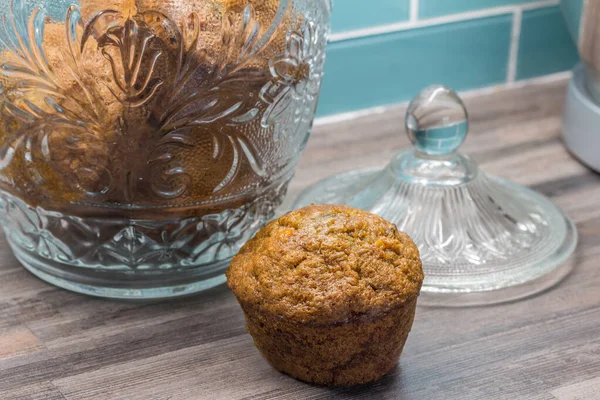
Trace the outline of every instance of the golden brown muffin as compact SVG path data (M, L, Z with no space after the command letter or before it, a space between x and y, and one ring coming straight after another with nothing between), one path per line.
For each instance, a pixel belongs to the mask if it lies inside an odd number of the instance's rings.
M233 260L227 274L228 284L237 297L246 316L247 328L259 350L276 369L304 381L322 385L347 386L375 381L393 368L397 361L412 325L418 295L424 278L417 247L407 235L398 231L394 225L373 214L342 205L313 205L290 213L270 223L245 245Z

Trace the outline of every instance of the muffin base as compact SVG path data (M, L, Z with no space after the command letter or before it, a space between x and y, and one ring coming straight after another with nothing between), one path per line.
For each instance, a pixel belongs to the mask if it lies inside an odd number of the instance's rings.
M392 310L381 316L360 317L343 323L322 325L300 323L262 312L255 307L241 304L246 316L247 328L260 352L275 369L303 381L319 385L334 386L351 386L376 381L392 369L397 363L413 323L416 306L416 298L410 302Z

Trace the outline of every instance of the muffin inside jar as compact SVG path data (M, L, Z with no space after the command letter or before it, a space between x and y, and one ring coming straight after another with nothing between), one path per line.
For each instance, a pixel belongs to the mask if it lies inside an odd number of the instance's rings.
M112 215L120 214L114 209L127 208L126 214L152 218L185 211L185 216L209 214L244 205L274 181L273 177L286 167L284 155L276 153L274 141L279 136L277 115L286 112L295 95L294 91L309 78L311 68L303 48L289 53L311 34L310 29L303 29L301 16L289 7L281 13L278 0L258 1L231 0L178 2L146 0L128 1L82 1L80 6L66 10L64 18L56 20L44 16L42 9L34 9L29 17L31 24L43 19L43 28L33 42L16 41L2 51L2 123L0 127L0 142L4 143L1 173L3 189L33 205L61 211L93 213L87 206L110 206ZM276 157L284 159L271 165L264 160ZM288 38L290 31L298 33L297 37Z
M68 289L110 297L165 297L203 290L223 282L228 260L254 232L274 215L275 208L281 204L312 123L320 87L330 13L321 0L208 0L176 1L138 0L116 1L81 0L70 6L43 0L14 0L8 9L1 9L0 53L0 206L7 236L19 260L40 277Z

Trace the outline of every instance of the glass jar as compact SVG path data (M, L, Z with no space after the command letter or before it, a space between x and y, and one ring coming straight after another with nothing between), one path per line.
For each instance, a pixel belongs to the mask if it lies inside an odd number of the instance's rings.
M322 78L331 7L330 0L82 0L73 4L64 0L3 0L0 9L0 204L6 237L19 261L38 277L64 288L93 295L120 298L160 298L192 293L220 284L229 260L262 224L273 217L275 208L280 205L311 128Z

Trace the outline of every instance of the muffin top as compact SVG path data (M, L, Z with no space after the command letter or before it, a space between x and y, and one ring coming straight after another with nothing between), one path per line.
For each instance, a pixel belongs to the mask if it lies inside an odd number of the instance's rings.
M250 240L233 259L227 272L228 284L243 305L258 307L261 311L303 323L327 324L347 321L356 318L369 318L385 313L418 297L423 279L423 274L417 246L405 233L399 232L393 224L376 215L347 206L337 205L312 205L289 213L267 225Z

